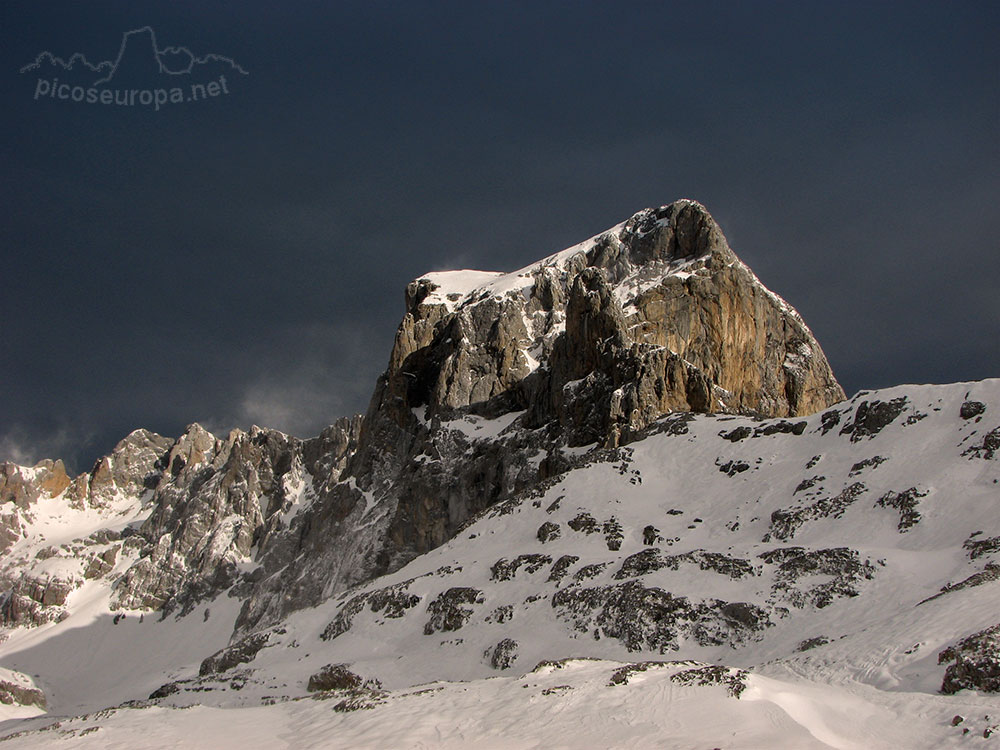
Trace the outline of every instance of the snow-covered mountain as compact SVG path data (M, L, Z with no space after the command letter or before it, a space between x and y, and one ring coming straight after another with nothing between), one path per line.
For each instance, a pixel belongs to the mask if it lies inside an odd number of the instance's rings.
M1000 704L1000 380L864 392L846 400L806 323L737 259L704 208L689 200L642 212L603 234L509 275L466 271L427 274L407 288L407 312L368 412L306 441L261 428L217 438L195 424L176 440L137 430L88 473L70 480L59 461L0 471L0 614L8 636L0 647L0 708L13 747L75 740L75 746L408 747L942 747L998 732Z

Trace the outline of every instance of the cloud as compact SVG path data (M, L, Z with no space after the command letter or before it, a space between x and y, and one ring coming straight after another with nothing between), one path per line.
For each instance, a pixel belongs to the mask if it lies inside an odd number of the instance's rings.
M204 421L204 426L217 434L224 434L233 427L248 428L253 425L276 429L300 437L312 437L342 416L349 416L363 408L371 394L380 367L376 364L388 356L388 337L359 326L328 324L311 324L284 328L274 332L262 346L263 355L257 360L257 371L240 386L241 392L229 408L229 412Z
M86 435L76 429L65 426L46 432L31 431L18 423L0 435L0 461L7 461L24 466L32 466L44 459L63 459L71 470L76 461L80 447L92 439L92 435Z
M317 434L321 429L332 421L329 416L343 412L343 400L339 395L325 391L311 373L298 372L279 382L260 382L249 385L241 402L237 423L242 425L254 424L305 437Z

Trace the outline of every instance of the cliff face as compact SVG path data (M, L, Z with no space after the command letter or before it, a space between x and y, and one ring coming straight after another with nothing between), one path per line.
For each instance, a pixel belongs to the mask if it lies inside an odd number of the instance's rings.
M195 425L176 442L141 430L131 435L89 473L70 481L59 463L39 464L28 481L13 469L4 469L0 491L14 510L4 515L0 543L11 547L20 537L20 517L38 496L60 497L73 508L108 514L124 502L132 522L112 533L94 553L112 561L99 574L114 583L112 607L182 610L226 590L244 602L237 632L251 631L405 563L451 538L474 515L568 468L582 445L616 447L634 440L654 421L668 412L741 413L770 417L802 416L825 408L844 397L817 342L794 309L765 288L729 248L717 224L699 203L682 201L642 211L605 233L513 273L451 272L429 274L407 285L405 315L365 418L342 420L316 438L304 441L258 427L220 439ZM46 580L23 572L24 582L8 573L7 622L45 620ZM26 596L42 608L25 607Z
M412 282L407 289L407 312L397 335L388 370L375 396L375 411L391 413L403 425L409 408L426 407L428 416L462 408L489 415L527 409L532 427L556 419L568 431L571 444L620 441L669 411L738 412L780 417L808 415L844 398L821 349L802 319L789 305L765 288L729 248L718 226L702 206L689 200L654 209L646 209L608 232L512 274L471 276L470 272L434 273Z

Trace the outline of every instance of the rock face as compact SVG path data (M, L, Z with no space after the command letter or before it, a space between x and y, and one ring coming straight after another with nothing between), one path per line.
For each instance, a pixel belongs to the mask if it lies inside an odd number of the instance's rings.
M254 576L240 576L239 565L252 562L257 551L281 548L291 518L301 511L325 484L336 481L359 430L359 420L341 420L314 439L303 441L278 432L254 427L248 432L234 430L222 441L195 424L172 446L166 459L166 468L153 491L153 511L136 531L139 558L117 582L112 605L123 608L171 609L179 605L184 612L201 600L241 582L244 589L254 584Z
M35 706L44 710L47 704L44 693L33 685L31 678L21 674L4 670L6 679L0 679L0 704L7 705Z
M349 670L346 664L326 665L317 673L310 676L307 685L308 692L335 690L347 690L358 689L363 686L363 679Z
M950 663L946 669L941 688L941 693L952 694L964 689L969 689L995 693L1000 691L1000 623L969 636L958 643L943 650L938 656L938 664Z
M75 510L109 510L115 503L130 502L158 482L164 456L173 441L145 430L136 430L117 444L112 453L99 460L89 473L83 473L71 480L62 461L43 460L33 467L25 467L6 462L0 464L0 554L5 554L23 535L23 524L34 516L34 506L40 501L62 496L67 506Z
M107 530L91 537L73 539L39 549L29 558L27 553L38 545L30 530L36 521L63 516L59 523L70 523L69 516L111 519L143 506L143 496L159 476L171 440L144 430L137 430L118 443L113 452L98 461L91 471L70 479L61 461L43 461L30 468L7 463L0 465L0 554L4 555L0 565L0 624L5 626L38 625L59 620L66 616L65 605L70 594L87 580L105 576L114 569L121 548L119 532Z
M497 277L468 291L467 272L433 273L410 284L407 290L407 313L399 329L388 368L374 399L383 410L427 409L426 417L465 406L488 414L526 408L533 426L558 418L579 444L626 437L668 411L739 412L781 417L811 414L845 398L818 344L796 312L765 288L729 248L719 228L703 207L691 200L643 211L608 232L518 272Z
M146 430L136 430L120 442L111 454L99 460L89 474L83 474L75 479L68 493L72 503L98 508L106 508L117 498L138 497L145 490L154 488L160 479L166 453L174 441Z
M796 312L765 288L729 248L718 226L701 205L687 200L639 213L605 233L514 273L453 272L428 274L406 288L406 312L366 416L340 421L316 438L304 441L257 427L218 438L195 424L176 441L141 430L131 434L90 472L70 481L60 463L47 462L25 472L5 466L0 476L0 549L20 539L22 513L42 494L62 497L71 508L109 512L131 498L133 518L113 553L104 539L85 570L59 584L75 588L87 576L113 579L112 607L187 611L197 602L226 590L244 601L236 635L240 637L404 563L448 540L473 516L566 470L569 448L593 444L614 448L633 441L653 422L668 412L743 413L767 417L795 417L823 410L844 397L817 342ZM8 577L3 616L10 622L41 622L50 579ZM610 551L622 543L612 518L603 530ZM546 540L558 539L559 528L545 528Z
M50 497L57 495L67 488L71 484L62 461L43 460L30 469L6 462L0 465L0 504L11 503L18 508L24 510L39 499L43 494Z
M317 488L336 481L360 429L360 419L339 421L317 437L302 441L279 432L254 428L249 432L234 430L222 441L195 423L176 441L140 429L123 440L88 473L69 479L61 462L44 461L31 468L4 463L0 469L0 542L5 553L0 573L0 625L41 625L65 617L67 597L88 579L106 578L114 587L110 601L113 609L188 610L201 599L212 597L241 581L245 589L253 579L239 575L238 566L252 561L253 551L287 534L288 520L309 503ZM81 526L106 523L119 528L123 518L132 520L120 531L105 527L86 538L71 539L29 553L39 541L26 535L32 523L46 517L77 518Z

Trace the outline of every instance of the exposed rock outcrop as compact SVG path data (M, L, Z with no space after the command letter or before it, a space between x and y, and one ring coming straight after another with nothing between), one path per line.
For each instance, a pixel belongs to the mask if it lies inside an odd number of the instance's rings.
M731 603L719 600L690 601L687 597L677 597L657 587L645 587L636 580L611 586L592 588L573 586L558 591L552 598L552 605L559 617L581 632L592 632L595 638L605 637L619 640L629 651L648 650L662 653L678 650L683 641L690 640L700 645L741 644L772 624L765 609L743 602Z
M112 453L96 462L92 470L70 479L62 462L45 460L30 468L8 463L0 464L0 554L4 555L0 568L0 623L4 626L32 626L60 620L66 615L66 601L70 593L89 579L101 578L112 572L118 559L120 532L109 530L95 536L30 552L37 540L26 537L33 523L62 516L60 523L70 523L68 515L100 517L109 521L142 508L151 487L159 481L165 463L166 453L173 441L145 430L137 430L118 443Z
M139 559L127 570L116 586L113 602L116 607L154 609L178 606L189 610L196 602L242 582L247 588L266 570L242 578L239 567L252 562L261 549L285 548L290 519L307 506L319 488L336 481L357 436L359 419L340 421L313 440L302 441L279 432L255 427L248 432L234 430L222 441L195 424L170 448L166 468L153 493L153 511L136 533L144 540ZM276 550L271 560L281 556Z
M252 634L213 654L202 661L199 671L200 676L222 673L239 665L251 662L263 648L267 646L273 632L265 631Z
M43 710L48 706L44 693L34 685L30 678L20 673L3 670L5 678L0 679L0 704L9 705L34 706Z
M335 664L333 665L326 665L323 669L309 677L307 687L308 692L338 690L355 690L363 687L364 681L361 677L349 670L347 664Z
M67 488L71 482L66 472L65 466L61 460L54 461L46 459L30 468L7 462L0 464L0 504L5 505L10 503L23 510L27 509L42 496L54 497Z
M461 289L462 274L436 273L413 282L407 289L407 310L375 402L405 423L408 410L427 406L427 416L469 406L488 414L519 407L530 411L532 424L543 424L555 416L581 442L627 436L668 411L739 411L771 416L794 416L817 412L844 397L818 344L794 309L765 288L729 248L718 226L703 207L692 201L680 201L660 208L644 210L611 231L529 267L470 290ZM589 378L586 389L572 385Z
M61 460L43 460L31 468L7 462L0 464L0 555L6 553L23 535L24 524L34 516L33 508L40 500L62 497L68 509L82 510L89 509L110 510L115 503L131 503L158 482L166 453L173 441L146 430L136 430L117 444L111 454L100 459L90 471L71 478Z
M938 664L950 663L946 669L941 688L941 693L952 694L964 689L970 689L993 693L1000 692L1000 624L972 634L958 643L943 650L938 657Z
M25 574L13 583L0 600L0 624L5 626L28 625L40 625L62 619L66 616L65 605L69 594L84 582L76 577L34 576Z

